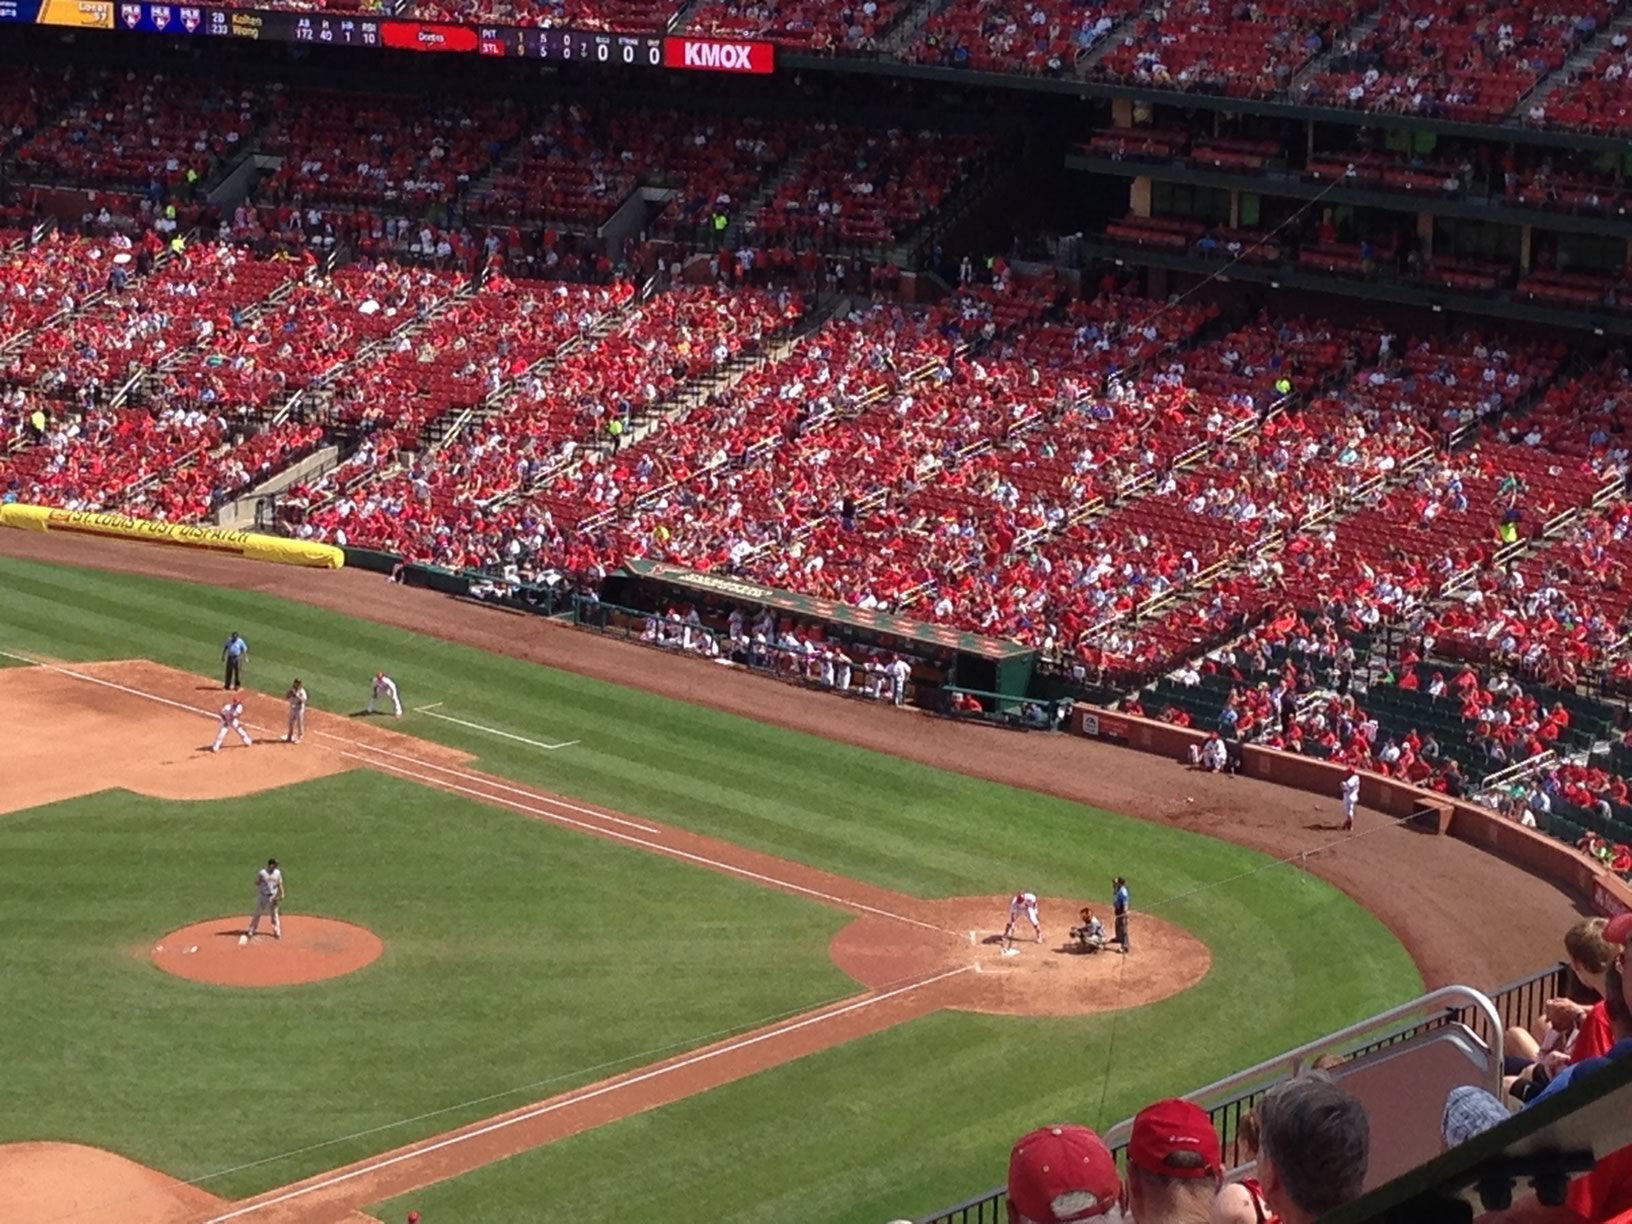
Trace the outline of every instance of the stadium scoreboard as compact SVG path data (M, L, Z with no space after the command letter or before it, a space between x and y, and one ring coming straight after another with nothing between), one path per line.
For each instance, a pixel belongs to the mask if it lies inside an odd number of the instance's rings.
M95 29L187 37L231 39L324 46L380 48L429 53L450 52L519 59L762 74L774 70L774 47L770 43L700 37L430 22L383 14L297 11L112 0L0 0L0 23L24 23L62 28Z

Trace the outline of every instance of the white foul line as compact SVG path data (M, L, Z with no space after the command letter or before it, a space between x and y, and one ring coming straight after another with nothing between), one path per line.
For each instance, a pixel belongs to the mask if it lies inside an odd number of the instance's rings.
M646 1082L863 1009L970 971L971 966L964 966L885 993L864 997L836 1010L824 1012L666 1064L631 1077L605 1084L488 1124L311 1183L210 1219L206 1224L220 1224L330 1188L436 1152Z
M389 749L321 731L314 732L357 749L401 759L423 769L432 769L489 788L488 792L462 786L388 762L380 762L344 751L340 755L437 787L521 810L551 821L629 843L672 857L828 902L842 908L868 913L939 933L944 929L911 917L824 892L726 862L637 837L600 825L577 820L552 811L531 807L489 792L502 790L540 803L656 834L661 830L475 775ZM102 678L0 650L0 656L23 660L75 678L206 717L216 717L210 711Z
M532 813L560 824L585 830L645 848L666 856L703 865L719 871L822 900L843 908L860 911L936 932L944 930L933 924L870 905L824 892L729 863L554 813L532 808L515 801L413 771L403 766L388 762L374 762L342 751L341 756L347 756L443 790L465 794ZM540 802L551 803L555 801L535 796ZM485 779L470 779L485 785Z
M579 740L553 744L535 740L519 735L447 715L434 712L443 702L428 706L416 707L414 711L445 721L505 738L545 750L555 750L579 744Z

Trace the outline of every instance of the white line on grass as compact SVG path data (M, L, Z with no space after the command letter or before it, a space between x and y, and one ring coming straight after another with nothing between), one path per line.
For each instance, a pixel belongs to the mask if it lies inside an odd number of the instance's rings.
M576 745L582 742L577 740L560 743L547 743L481 724L434 712L436 707L444 703L435 703L434 706L416 707L414 711L448 722L512 740L545 750L556 750Z
M930 931L943 931L934 924L811 888L719 860L623 833L613 828L574 819L546 809L534 808L489 792L502 791L525 796L533 802L580 813L655 834L661 830L428 761L413 756L322 731L314 733L358 749L407 761L421 768L436 770L488 788L485 792L412 771L403 766L341 751L340 755L443 789L515 808L567 826L583 829L677 858L855 910L890 919ZM40 663L44 667L75 678L206 717L216 717L213 712L99 677L50 663ZM0 656L25 658L0 649Z
M386 1157L212 1218L205 1224L221 1224L282 1204L484 1136L577 1105L614 1093L833 1019L853 1013L969 971L971 966L964 966L885 993L867 996L836 1010L822 1012L608 1084L604 1084L449 1137L409 1151Z
M498 790L521 795L559 808L650 833L661 832L657 828L581 806L525 788L517 787L492 779L386 748L316 729L314 734L367 751L407 761L417 766L430 769Z

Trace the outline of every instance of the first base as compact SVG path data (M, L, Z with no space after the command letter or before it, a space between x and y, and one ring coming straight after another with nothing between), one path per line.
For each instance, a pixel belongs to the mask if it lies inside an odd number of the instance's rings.
M248 942L248 938L247 933L239 936L239 946L245 946Z

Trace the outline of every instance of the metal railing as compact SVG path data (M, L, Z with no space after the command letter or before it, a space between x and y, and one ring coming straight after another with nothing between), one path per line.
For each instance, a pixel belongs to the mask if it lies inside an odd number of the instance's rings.
M1493 1063L1500 1068L1503 1036L1508 1027L1528 1027L1548 999L1564 993L1569 981L1569 969L1560 963L1503 986L1488 995L1464 986L1445 987L1328 1035L1187 1095L1206 1108L1225 1149L1226 1163L1234 1169L1246 1162L1238 1140L1240 1120L1276 1082L1305 1070L1324 1055L1337 1055L1348 1061L1453 1024L1465 1026L1493 1052ZM998 1187L919 1219L918 1224L1007 1224L1007 1188ZM1112 1126L1102 1136L1114 1156L1123 1156L1131 1131L1131 1118Z

